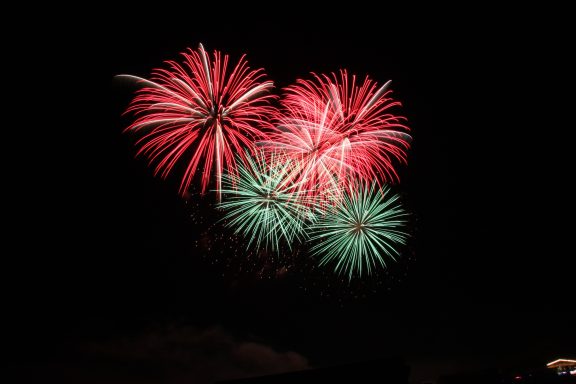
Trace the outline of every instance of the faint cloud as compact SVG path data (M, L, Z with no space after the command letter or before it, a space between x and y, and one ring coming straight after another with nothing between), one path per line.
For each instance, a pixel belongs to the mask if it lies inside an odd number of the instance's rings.
M87 353L93 362L100 365L100 372L110 371L109 381L114 382L114 375L141 380L146 383L158 382L175 384L186 383L211 383L216 381L302 370L308 368L307 359L301 355L292 351L280 352L269 346L256 342L238 340L220 327L212 327L205 329L173 326L141 333L132 337L92 344L87 349Z

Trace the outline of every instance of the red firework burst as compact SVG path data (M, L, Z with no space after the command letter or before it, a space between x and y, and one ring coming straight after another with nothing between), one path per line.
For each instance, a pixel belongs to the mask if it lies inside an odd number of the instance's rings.
M366 77L362 85L356 84L356 76L349 76L344 69L338 76L332 72L332 76L313 74L313 80L298 80L296 84L286 88L283 102L284 110L278 119L278 124L270 140L265 142L266 146L273 150L282 150L291 158L301 164L297 177L301 188L310 191L341 191L343 186L349 188L352 180L387 182L398 182L398 174L395 169L396 162L405 163L411 139L408 127L403 124L406 118L390 113L391 108L402 105L390 97L389 82L378 88L377 84Z
M165 177L172 172L176 164L181 161L185 161L185 170L180 183L180 193L185 195L198 170L202 166L201 189L202 193L206 192L213 173L216 174L216 189L220 198L221 178L224 168L232 174L237 174L236 154L243 154L246 148L253 150L255 140L267 139L264 129L270 126L269 118L275 111L269 102L275 97L269 93L273 86L272 81L262 81L264 74L262 69L250 70L243 55L237 65L229 72L229 57L215 50L212 61L201 43L197 51L190 49L182 53L183 62L166 61L168 69L154 69L150 80L128 75L120 75L136 80L141 86L126 112L133 112L136 120L125 130L139 132L143 134L136 144L140 147L137 154L149 157L150 164L155 163L155 173Z

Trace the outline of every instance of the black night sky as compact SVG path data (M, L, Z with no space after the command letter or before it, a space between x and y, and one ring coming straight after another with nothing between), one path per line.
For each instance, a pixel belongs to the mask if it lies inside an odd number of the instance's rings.
M483 17L462 11L458 19L444 16L423 24L405 14L380 16L365 9L329 14L266 10L170 8L158 4L137 14L101 9L70 20L54 35L39 30L26 69L45 61L46 74L36 84L49 108L36 110L43 118L20 122L42 131L33 145L39 158L17 178L33 180L33 188L26 188L24 210L15 227L23 230L8 262L8 335L11 359L23 378L57 376L62 382L107 383L126 382L159 383L204 382L215 377L231 378L396 356L411 364L414 381L463 370L539 365L560 357L576 358L576 321L571 213L565 185L571 175L568 145L562 137L569 124L556 121L562 102L554 89L560 85L562 22L544 35L527 15L510 26L511 15ZM404 258L377 279L351 284L303 266L277 274L277 267L234 259L226 249L243 245L208 227L217 218L213 195L185 200L177 195L178 178L156 178L144 159L135 158L134 136L121 133L131 118L123 115L135 88L114 80L117 73L149 77L150 71L198 44L228 53L235 62L245 52L251 68L263 68L279 90L311 72L327 73L344 68L362 77L367 74L380 84L391 79L395 98L401 101L414 139L407 166L401 168L401 190L414 215L413 240Z

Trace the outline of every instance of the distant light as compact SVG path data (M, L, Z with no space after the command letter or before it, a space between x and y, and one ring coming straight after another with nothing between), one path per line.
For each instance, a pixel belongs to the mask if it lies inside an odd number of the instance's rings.
M571 375L576 375L576 369L572 370L570 372Z
M548 367L557 363L566 363L571 364L569 363L576 364L576 360L566 359L558 359L556 360L551 362L547 364Z
M521 380L522 378L522 376L518 375L513 378L516 380Z

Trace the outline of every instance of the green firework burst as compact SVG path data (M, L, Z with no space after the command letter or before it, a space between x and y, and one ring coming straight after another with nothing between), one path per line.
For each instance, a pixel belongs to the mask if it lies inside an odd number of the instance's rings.
M312 255L321 257L320 265L335 263L335 271L340 274L345 272L350 280L355 275L361 276L365 273L370 274L376 266L386 267L386 259L396 260L399 255L397 248L398 244L405 244L409 234L403 230L406 224L407 213L401 206L398 195L392 193L387 185L378 191L374 184L369 188L365 185L353 189L351 193L345 193L339 204L318 219L312 227L311 240L318 242L311 249Z
M281 244L285 244L291 249L293 241L302 241L307 238L305 230L307 224L314 220L314 215L307 197L307 191L303 191L291 182L295 163L278 155L272 155L266 156L261 152L254 156L246 155L244 161L239 160L238 175L228 174L223 177L223 193L226 197L217 205L225 211L224 219L226 226L235 228L235 233L240 233L249 240L247 246L254 245L258 248L270 249L278 254Z

